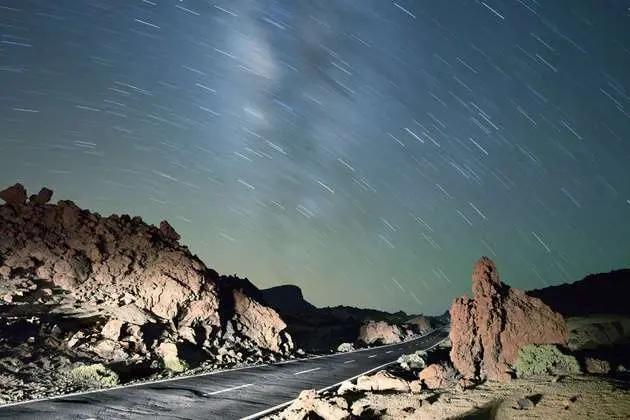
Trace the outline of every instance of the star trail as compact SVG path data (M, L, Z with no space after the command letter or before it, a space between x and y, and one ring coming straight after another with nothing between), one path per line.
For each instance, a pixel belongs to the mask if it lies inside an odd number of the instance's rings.
M138 215L151 224L167 218L193 252L219 272L247 277L261 288L287 283L301 286L307 299L319 306L343 304L429 314L446 311L453 297L468 292L473 264L483 254L496 261L504 282L526 290L580 279L587 274L628 267L630 255L630 2L618 0L446 0L442 1L380 0L230 0L0 0L0 178L3 188L19 181L32 191L48 185L58 199L69 199L104 216L112 213Z

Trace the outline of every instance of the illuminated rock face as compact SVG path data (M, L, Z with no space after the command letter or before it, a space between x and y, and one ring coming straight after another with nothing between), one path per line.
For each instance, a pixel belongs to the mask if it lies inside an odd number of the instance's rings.
M396 325L390 324L384 321L373 321L371 320L364 323L360 328L358 340L363 342L368 345L377 343L384 344L390 344L402 342L403 334L400 328Z
M564 318L552 310L539 299L528 296L521 290L511 288L500 281L498 272L494 263L485 256L476 263L472 278L473 300L466 297L455 299L450 310L452 325L450 335L452 345L450 356L455 367L465 378L484 377L491 380L509 380L508 367L517 359L519 348L529 344L566 344L569 334Z
M47 204L52 196L52 190L43 189L27 202L25 189L19 184L1 192L0 197L7 203L0 206L0 278L33 277L48 281L67 292L76 303L92 305L115 314L121 324L136 325L151 321L167 325L167 335L172 339L179 337L209 343L225 334L225 328L230 323L234 338L242 338L256 346L276 352L289 353L292 349L291 339L284 331L286 326L278 314L251 296L258 290L247 281L249 291L236 290L236 280L220 276L178 242L179 234L164 220L158 228L144 223L140 217L114 215L106 217L79 208L72 201L60 201L56 204ZM227 305L221 302L222 296L234 295L234 303ZM193 327L201 334L190 333Z

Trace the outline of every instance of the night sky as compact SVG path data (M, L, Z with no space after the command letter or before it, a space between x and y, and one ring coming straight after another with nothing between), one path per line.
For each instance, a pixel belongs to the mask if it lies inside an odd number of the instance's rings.
M0 0L0 186L21 182L33 193L45 185L55 190L54 200L69 199L104 216L112 213L140 215L151 224L167 218L191 250L217 271L247 277L261 288L287 283L301 286L307 299L319 306L343 304L429 314L446 311L453 297L469 292L473 263L484 254L496 261L504 283L527 289L578 280L587 274L630 266L630 3L626 0L372 0L286 1L184 0Z

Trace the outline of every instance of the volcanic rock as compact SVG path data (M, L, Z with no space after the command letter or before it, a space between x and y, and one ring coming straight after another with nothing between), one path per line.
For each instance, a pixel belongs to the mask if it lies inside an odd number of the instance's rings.
M202 342L209 346L230 326L235 350L241 344L271 352L287 354L294 350L291 338L286 332L286 325L275 311L262 303L259 290L246 280L218 275L178 242L180 235L164 220L159 228L146 224L138 217L112 215L105 217L80 208L71 201L60 201L55 205L44 205L51 199L52 191L44 188L27 203L25 187L17 184L0 192L0 197L8 204L0 205L0 276L12 281L3 282L14 303L20 295L19 305L33 296L70 307L84 318L96 317L105 321L96 330L84 331L86 337L105 338L94 345L79 344L81 340L72 338L80 327L72 331L65 331L67 343L93 353L104 359L121 359L121 343L142 353L147 350L156 354L160 342L203 337ZM31 279L37 279L49 293L40 292ZM124 324L134 334L128 335L123 330ZM21 287L22 278L29 285ZM229 302L221 301L229 295ZM235 288L247 283L247 287Z
M368 320L360 328L358 340L363 342L368 345L373 344L392 344L401 342L403 334L401 330L397 325L393 325L383 321L378 321Z
M293 348L292 342L289 344L290 336L281 334L286 328L286 325L273 309L265 306L244 294L241 290L234 290L234 297L236 318L239 325L239 330L260 347L266 348L278 353L286 353ZM286 342L286 347L282 347Z
M331 399L324 399L319 396L315 390L306 390L301 392L295 401L281 413L282 420L300 420L310 418L321 418L329 420L338 420L347 419L351 416L348 410L348 405L345 399L338 397Z
M27 193L25 188L21 183L16 183L16 184L1 191L0 192L0 199L4 200L6 203L8 205L15 208L25 204L27 199Z
M472 278L473 300L466 297L455 299L450 310L452 325L450 335L452 345L450 356L455 367L465 378L486 378L492 380L510 380L509 365L515 362L520 348L529 344L567 344L569 332L563 317L549 308L539 299L528 296L521 290L511 288L501 282L495 264L485 256L476 263Z
M407 323L406 324L410 325L416 328L419 334L424 334L428 332L432 329L432 327L430 321L424 316L417 316L405 322Z
M419 378L428 389L439 389L448 387L454 383L455 383L455 372L451 365L443 363L435 363L428 366L421 371L419 375Z
M367 376L368 375L360 376L357 380L356 389L363 391L389 391L410 392L410 387L409 382L401 378L395 376L385 370L381 370L375 374Z
M51 199L53 194L53 191L47 188L42 188L38 194L37 195L33 195L29 198L29 202L32 203L36 204L41 205L47 204Z

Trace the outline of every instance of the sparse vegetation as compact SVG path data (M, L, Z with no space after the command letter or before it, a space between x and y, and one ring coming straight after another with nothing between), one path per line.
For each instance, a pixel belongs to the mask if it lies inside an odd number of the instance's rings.
M90 387L91 388L105 388L115 386L119 383L118 375L113 371L102 364L98 363L99 364L84 365L73 368L69 373L69 377L75 382L81 385Z
M172 355L168 355L162 358L162 362L164 366L164 368L173 372L178 373L184 372L190 368L189 364L184 360Z
M513 367L518 377L524 377L534 375L576 374L580 372L580 367L577 359L573 356L562 353L558 347L554 345L527 345L519 350L519 356Z

